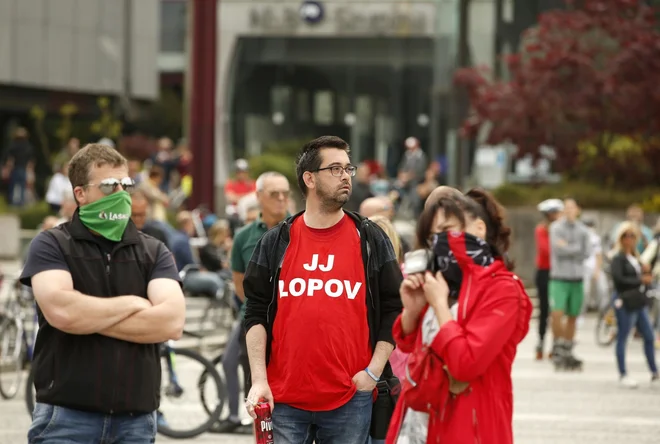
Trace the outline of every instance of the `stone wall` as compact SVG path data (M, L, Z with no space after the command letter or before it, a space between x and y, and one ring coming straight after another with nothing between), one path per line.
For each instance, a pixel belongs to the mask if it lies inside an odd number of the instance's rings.
M9 214L0 214L0 259L14 259L19 256L21 249L21 237L20 220L17 215Z

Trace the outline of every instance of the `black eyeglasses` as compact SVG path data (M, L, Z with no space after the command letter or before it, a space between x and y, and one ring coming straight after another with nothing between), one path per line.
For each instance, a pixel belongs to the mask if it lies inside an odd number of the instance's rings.
M84 186L86 187L93 186L98 187L101 192L105 195L109 195L115 192L121 184L122 189L126 191L130 194L135 190L135 184L134 180L128 177L120 179L116 179L112 178L103 180L97 184L90 183Z
M336 165L337 166L331 166L318 169L313 172L318 172L326 170L329 170L333 176L337 177L341 177L344 171L351 177L353 177L356 175L357 167L352 165L349 165L345 167L340 166Z

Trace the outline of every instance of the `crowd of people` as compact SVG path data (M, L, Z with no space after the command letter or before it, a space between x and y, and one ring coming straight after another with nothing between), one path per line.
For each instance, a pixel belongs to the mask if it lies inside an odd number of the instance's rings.
M184 204L191 191L190 154L183 140L175 147L170 139L160 139L158 152L144 163L125 159L110 145L92 143L81 149L76 138L59 154L61 165L50 181L46 198L54 214L46 218L27 253L21 282L32 287L39 309L39 337L35 354L37 402L29 438L34 444L59 435L85 440L109 417L121 417L129 439L148 436L131 426L141 416L156 424L157 391L153 344L180 336L185 316L184 294L232 299L238 314L222 359L230 413L212 428L216 433L241 433L240 393L245 390L248 414L260 400L270 403L276 443L306 442L412 444L434 442L512 443L513 401L510 370L518 346L528 331L532 305L508 255L511 239L501 206L488 192L476 188L465 193L442 185L440 161L427 162L415 138L408 138L398 177L390 183L374 162L351 165L349 144L337 137L325 136L305 144L296 163L297 181L305 207L298 213L287 178L279 172L265 172L252 181L247 160L238 159L225 189L228 205L225 220L201 209L188 210ZM584 364L573 354L576 327L586 311L614 307L617 321L616 356L621 385L630 389L639 385L626 374L626 341L632 329L642 338L653 385L659 381L654 348L660 320L650 296L660 275L660 222L655 231L644 225L642 208L631 205L624 220L602 239L593 220L583 216L575 199L548 199L537 206L544 219L536 228L537 264L536 284L540 306L536 359L546 359L545 339L549 321L553 339L549 357L557 368L577 370ZM398 234L392 220L403 213L415 215L417 223L414 245ZM141 363L130 375L117 366L115 351L118 338ZM100 349L106 377L89 382L82 369ZM87 425L74 431L66 422L50 423L55 413ZM126 391L143 383L144 388L116 398L114 386ZM7 165L20 169L24 159L13 156ZM63 360L69 349L77 358ZM239 368L247 372L240 386Z
M174 228L159 218L153 199L139 186L129 162L110 146L89 143L68 161L68 174L76 204L71 214L47 224L30 246L21 280L32 288L40 310L40 326L34 358L37 402L28 436L31 444L69 438L72 442L91 442L108 436L103 424L113 420L113 442L154 442L160 366L153 344L181 336L185 311L180 272L195 267L183 280L183 291L204 292L216 298L231 278L240 313L222 360L231 412L214 429L228 433L240 428L239 363L248 371L246 408L251 415L260 400L271 404L275 443L374 443L473 442L505 444L512 442L513 401L510 370L517 346L527 332L533 306L508 257L511 231L505 224L501 206L486 190L461 191L424 181L413 188L398 185L397 193L423 188L415 245L406 245L392 225L396 202L389 193L361 196L357 213L344 208L361 184L351 182L361 169L351 165L349 144L337 137L325 136L305 144L296 163L297 182L304 199L304 210L294 214L289 183L281 173L270 172L227 188L236 212L223 221L198 211L179 210ZM208 241L203 245L190 241L202 231ZM246 166L236 163L238 181Z
M557 368L579 370L584 363L573 354L576 325L585 312L591 310L602 312L610 306L614 307L617 325L616 358L621 386L635 389L639 384L626 373L625 352L631 330L635 329L635 335L641 337L651 376L651 384L657 384L658 372L655 360L655 345L660 343L656 338L660 333L660 319L657 300L652 296L660 276L658 266L658 241L660 237L660 219L653 230L645 225L643 210L637 205L631 205L626 212L627 219L615 225L607 236L602 237L596 232L595 221L581 215L581 211L575 199L549 199L540 203L537 208L543 214L543 221L536 227L535 234L537 250L536 261L537 268L536 283L540 307L536 360L545 359L545 339L548 322L550 320L553 342L549 357Z

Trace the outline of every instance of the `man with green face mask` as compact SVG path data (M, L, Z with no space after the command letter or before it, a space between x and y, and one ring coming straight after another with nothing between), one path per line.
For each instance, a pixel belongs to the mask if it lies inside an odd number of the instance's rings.
M131 220L131 193L135 185L128 175L127 160L112 147L91 143L74 155L69 165L69 176L78 208L70 221L38 234L31 244L20 282L32 287L38 307L39 330L34 353L36 404L28 437L28 442L107 442L120 443L154 442L161 379L158 344L181 336L185 319L185 303L172 255L163 243L139 231Z

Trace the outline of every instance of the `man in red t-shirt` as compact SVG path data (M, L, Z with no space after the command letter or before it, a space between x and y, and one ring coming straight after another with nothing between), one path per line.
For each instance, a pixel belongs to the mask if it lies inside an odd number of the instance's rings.
M549 313L549 298L548 293L549 287L550 265L550 252L549 225L560 217L564 206L563 201L559 199L546 199L537 206L544 218L535 228L536 256L536 273L535 280L540 307L538 336L539 337L536 349L536 360L542 360L544 356L544 341L546 333Z
M251 415L259 399L266 399L273 408L273 430L276 443L281 444L317 441L330 444L363 444L368 442L375 389L381 378L389 377L391 370L387 362L393 347L391 327L402 306L398 291L402 277L391 242L379 227L358 215L341 209L351 195L351 180L357 169L350 163L348 143L337 137L325 136L306 143L297 163L298 184L306 199L305 211L289 218L265 234L256 246L244 277L243 285L247 300L245 320L252 384L246 404Z
M256 182L249 177L249 167L248 162L244 159L237 159L235 163L235 178L227 180L224 189L228 204L236 205L241 198L256 191Z

